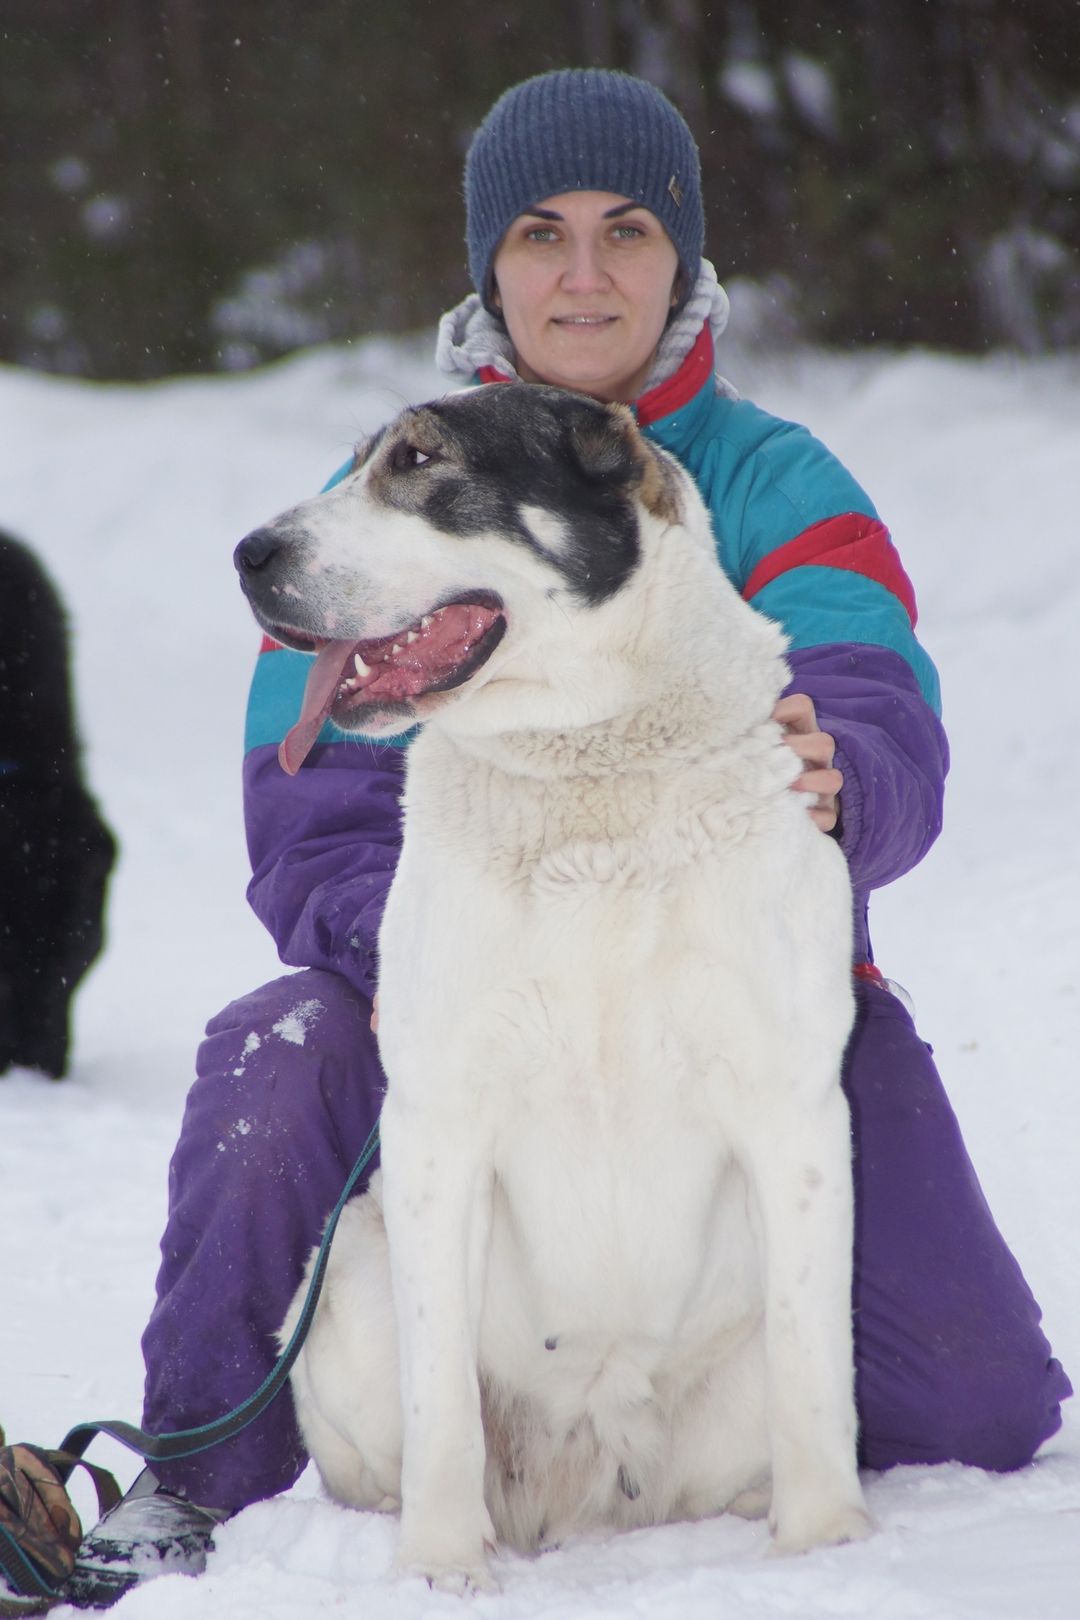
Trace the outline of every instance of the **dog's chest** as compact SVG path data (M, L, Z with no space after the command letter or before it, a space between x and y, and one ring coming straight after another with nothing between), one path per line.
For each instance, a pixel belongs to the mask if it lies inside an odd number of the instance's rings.
M488 991L532 1000L532 1015L508 1020L525 1046L531 1044L524 1031L544 1027L547 1047L555 1040L608 1066L617 1029L637 1052L653 1044L640 1029L629 1034L643 989L654 1003L664 970L687 947L687 924L694 910L692 866L703 840L699 817L676 819L655 793L615 782L601 792L586 781L575 791L538 791L532 782L521 792L499 793L485 783L455 826L449 819L439 826L440 850L425 840L419 863L428 895L443 885L469 899L469 911L478 923L476 933L464 938L456 928L434 941L437 950L452 953L463 973L472 965ZM452 848L453 876L446 870ZM445 915L459 915L450 902Z
M419 1107L437 1083L440 1112L461 1091L449 1114L484 1132L499 1193L493 1243L534 1332L610 1324L667 1339L708 1299L710 1333L752 1316L758 1300L745 1186L735 1162L733 1117L750 1044L745 1007L769 1008L756 965L762 917L775 908L766 891L776 878L775 851L733 828L731 806L722 796L606 782L602 793L501 782L481 770L465 778L425 772L408 810L403 859L384 931L384 976L394 983L402 1065L387 1048L391 1093L403 1082ZM438 1045L425 1044L420 1030L437 1028Z
M386 966L399 959L411 978L459 984L463 995L481 999L510 1073L531 1073L558 1056L585 1070L654 1072L658 1063L673 1077L693 1061L694 1051L681 1037L680 1026L701 1034L701 1018L680 1018L680 1006L701 978L741 980L750 920L741 915L764 904L777 864L746 835L747 806L731 808L712 781L675 787L659 774L547 783L509 778L499 771L463 768L457 751L441 748L422 755L411 765L404 851L382 940Z
M650 782L510 783L479 771L464 781L441 775L438 816L427 815L429 780L418 813L407 821L402 878L413 898L407 912L431 947L423 971L443 986L454 983L478 1052L469 1067L473 1078L489 1082L486 1109L496 1141L496 1166L514 1203L530 1207L529 1228L542 1224L542 1211L592 1209L591 1238L615 1251L634 1230L642 1183L663 1187L666 1204L690 1224L700 1223L714 1193L725 1144L716 1124L725 1067L717 1062L717 1024L701 1010L740 999L742 943L711 918L726 889L735 892L734 866L709 800L703 810ZM561 1228L561 1216L548 1213L548 1229Z
M488 890L540 897L541 905L591 903L601 909L669 889L688 866L708 851L714 862L722 858L722 844L744 831L746 805L724 806L723 786L712 775L679 781L661 770L589 775L550 781L519 777L469 761L437 739L421 739L433 745L423 752L417 743L410 769L404 843L422 848L433 872L467 871Z

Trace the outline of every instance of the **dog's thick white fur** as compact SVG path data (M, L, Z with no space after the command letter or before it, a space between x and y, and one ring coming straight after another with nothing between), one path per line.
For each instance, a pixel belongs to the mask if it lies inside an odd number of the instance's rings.
M535 546L490 530L444 535L417 492L431 445L411 412L337 490L279 519L278 531L302 559L285 594L315 592L328 635L383 636L465 587L497 597L507 621L502 641L464 684L413 704L429 721L409 752L403 850L381 932L379 1044L389 1083L382 1119L382 1173L342 1217L315 1321L292 1378L301 1431L332 1495L362 1508L402 1509L400 1565L452 1590L490 1583L486 1550L498 1541L530 1550L584 1529L768 1509L777 1550L857 1539L869 1530L856 1470L851 1319L852 1203L849 1118L838 1075L851 1021L850 896L844 859L790 785L800 766L770 715L787 677L780 631L741 602L717 564L709 518L689 476L641 439L627 412L589 405L605 419L593 437L622 446L640 556L603 598L584 605L562 572L569 544L565 512L524 499L518 510ZM547 396L544 409L584 409L584 402L544 390L498 388L440 404L438 461L469 467L468 411L510 411L510 395ZM411 494L390 495L394 449Z

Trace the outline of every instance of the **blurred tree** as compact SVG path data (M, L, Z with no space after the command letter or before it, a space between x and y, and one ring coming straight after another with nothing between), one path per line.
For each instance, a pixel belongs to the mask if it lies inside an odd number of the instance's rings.
M473 127L500 89L531 72L580 63L625 67L655 80L682 106L702 145L712 254L722 275L755 278L782 296L808 336L835 342L916 341L971 349L1001 341L1032 349L1080 339L1077 178L1080 173L1080 7L1072 0L659 0L505 0L498 5L432 0L229 0L4 0L0 26L0 359L96 377L139 377L257 363L304 344L426 324L466 289L459 169Z

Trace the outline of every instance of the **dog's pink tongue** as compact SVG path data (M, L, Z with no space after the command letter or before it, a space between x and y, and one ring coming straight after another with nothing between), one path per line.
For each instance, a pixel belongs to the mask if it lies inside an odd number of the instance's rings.
M291 775L297 772L313 746L332 706L347 668L351 663L358 643L350 641L330 641L318 653L309 672L303 697L301 715L279 746L278 757L282 768Z

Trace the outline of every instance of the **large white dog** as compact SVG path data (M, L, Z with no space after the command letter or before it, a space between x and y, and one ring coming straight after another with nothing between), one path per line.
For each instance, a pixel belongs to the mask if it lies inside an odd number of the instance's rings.
M852 1213L849 1118L838 1075L852 1016L849 891L844 858L789 787L800 766L770 715L787 677L780 630L743 604L718 565L708 516L689 476L640 436L629 411L543 387L497 385L407 411L360 452L344 481L242 541L236 560L257 617L278 640L316 653L301 719L282 748L284 767L295 771L324 721L379 736L425 721L409 752L402 854L381 932L379 1045L390 1085L382 1114L382 1176L342 1216L318 1313L292 1379L302 1431L330 1492L357 1507L402 1510L400 1565L455 1591L490 1582L486 1551L497 1539L530 1550L582 1529L768 1509L776 1547L787 1552L864 1536L869 1527L856 1470L850 1301Z

